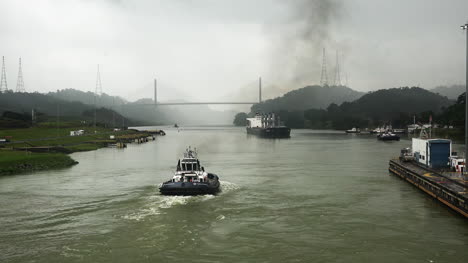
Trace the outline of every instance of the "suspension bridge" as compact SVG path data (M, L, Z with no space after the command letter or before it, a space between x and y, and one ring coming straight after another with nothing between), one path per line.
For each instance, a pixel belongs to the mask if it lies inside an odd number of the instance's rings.
M258 87L258 94L259 98L258 101L253 102L251 101L246 102L240 101L242 102L232 101L219 101L197 102L159 102L158 99L157 94L158 96L157 89L157 81L155 78L154 83L154 103L152 104L147 104L145 105L166 106L173 106L178 105L176 106L185 105L248 105L252 104L261 103L262 101L262 82L261 78L259 78Z

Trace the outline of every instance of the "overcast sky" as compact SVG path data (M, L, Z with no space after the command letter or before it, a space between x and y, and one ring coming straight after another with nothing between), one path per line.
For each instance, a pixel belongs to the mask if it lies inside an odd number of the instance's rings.
M95 89L97 64L101 64L101 76L104 92L133 99L152 96L152 79L158 77L160 100L180 99L183 95L197 101L236 99L257 100L256 82L261 75L267 88L266 97L276 96L285 91L320 82L322 48L326 48L328 79L333 83L336 54L338 49L342 71L341 79L355 90L365 91L411 85L419 85L425 88L437 86L464 83L465 36L460 28L468 19L468 0L356 0L352 1L302 0L133 0L32 0L28 1L0 0L0 55L5 56L9 89L15 89L18 67L18 58L22 57L25 88L29 91L45 92L68 88L90 91Z

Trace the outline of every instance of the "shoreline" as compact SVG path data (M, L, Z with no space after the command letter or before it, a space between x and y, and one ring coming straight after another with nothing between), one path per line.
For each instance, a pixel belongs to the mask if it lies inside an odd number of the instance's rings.
M18 139L0 145L0 176L16 175L31 172L65 168L78 164L79 163L68 155L75 152L93 151L98 149L107 147L111 144L120 143L124 144L134 142L140 143L148 141L148 137L155 139L155 135L159 131L141 131L133 129L114 131L102 129L100 133L90 134L90 133L78 136L66 136L52 137L49 130L37 128L33 129L22 129L0 130L0 134L22 134L23 136ZM33 136L38 133L45 137Z

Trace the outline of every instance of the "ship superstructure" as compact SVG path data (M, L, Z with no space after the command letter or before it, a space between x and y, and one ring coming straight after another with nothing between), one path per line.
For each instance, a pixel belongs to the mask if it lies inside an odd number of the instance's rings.
M248 124L246 129L248 134L256 135L260 137L271 138L289 138L291 129L285 126L280 120L280 116L274 113L265 114L261 114L257 113L254 118L247 118Z

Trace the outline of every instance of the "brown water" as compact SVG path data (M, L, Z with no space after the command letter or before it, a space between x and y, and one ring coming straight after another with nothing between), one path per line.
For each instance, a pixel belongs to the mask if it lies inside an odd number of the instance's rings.
M247 262L468 262L468 221L447 209L407 183L388 174L388 160L409 144L409 140L387 143L378 141L372 136L349 135L332 131L292 130L292 139L270 140L247 136L242 128L214 128L166 129L167 135L149 143L130 146L126 149L107 149L71 154L80 164L68 169L0 178L0 262ZM178 158L188 145L198 148L201 161L207 171L219 174L224 192L217 196L185 197L165 197L159 195L157 185L171 177Z

